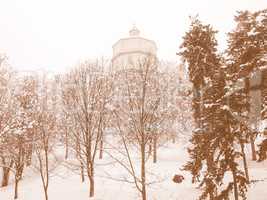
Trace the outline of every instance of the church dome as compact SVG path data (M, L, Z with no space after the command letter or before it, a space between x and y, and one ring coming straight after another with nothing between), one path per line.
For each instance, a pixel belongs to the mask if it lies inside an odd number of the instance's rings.
M129 33L129 37L123 38L117 41L113 46L113 51L112 66L113 70L119 70L131 67L139 61L145 57L150 56L156 57L157 50L156 43L152 40L147 39L140 36L140 32L138 28L134 25L130 30Z

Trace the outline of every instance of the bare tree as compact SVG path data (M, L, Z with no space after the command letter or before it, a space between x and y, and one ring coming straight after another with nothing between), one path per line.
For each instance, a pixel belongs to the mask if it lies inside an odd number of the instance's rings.
M47 74L42 74L44 75L40 78L39 89L38 107L35 113L35 118L37 122L35 137L34 148L35 153L37 162L35 167L37 168L41 178L45 199L48 200L48 191L50 179L52 171L56 168L57 164L57 160L55 155L53 151L54 146L57 141L58 125L56 101L55 84L56 84L54 80L47 76Z
M70 73L61 76L61 101L62 99L61 108L61 127L64 131L62 135L65 147L65 159L69 158L69 154L70 150L74 150L75 154L75 158L77 159L79 163L76 167L80 170L81 180L83 183L85 179L84 174L84 166L81 155L82 155L81 150L81 145L79 141L80 135L79 126L75 116L73 115L76 111L75 112L76 108L74 103L75 91L76 93L75 88L73 84L72 85L73 79L73 75L74 74ZM73 136L77 136L78 137L73 137ZM73 165L72 162L71 165Z
M77 68L71 71L68 86L68 90L66 95L68 95L68 104L69 108L68 110L71 114L77 129L71 132L70 137L77 155L77 160L79 161L81 169L82 174L84 167L90 184L89 191L89 195L90 197L94 196L95 186L94 180L95 174L95 162L96 154L103 136L103 131L106 125L107 105L109 101L111 92L110 86L110 82L98 62L84 62Z
M2 176L1 187L4 187L8 185L9 181L10 171L12 168L14 163L12 159L8 156L7 145L8 141L8 137L7 131L9 130L8 127L8 121L10 120L11 114L9 111L9 107L10 91L9 83L11 78L11 70L8 68L7 63L7 57L4 55L0 55L0 122L1 120L0 127L0 166L2 169Z
M143 200L147 200L147 186L149 183L147 179L146 166L146 162L149 156L148 150L151 139L154 141L154 151L156 151L156 147L158 137L157 128L161 120L161 116L162 112L160 104L161 102L161 92L158 80L158 70L154 57L146 57L131 68L124 71L115 72L114 76L119 77L115 87L117 87L114 99L114 108L113 112L116 120L116 126L124 148L124 152L118 151L121 154L126 157L127 162L109 154L112 157L122 166L126 169L129 173L133 181L129 180L124 180L127 182L134 183L141 195ZM136 170L138 169L135 165L134 160L135 152L131 149L136 146L140 161L140 173Z
M15 184L14 199L18 199L18 189L19 183L22 177L26 162L28 148L28 144L32 142L30 133L33 131L34 121L32 114L32 110L34 102L32 96L33 92L30 86L32 82L28 77L21 77L23 78L18 77L14 78L13 82L17 84L11 84L11 95L8 101L8 105L7 109L9 114L9 118L6 122L5 136L6 144L6 156L5 160L9 160L10 162L8 167L14 172L15 178ZM9 172L6 170L6 180L2 180L6 185L8 182Z

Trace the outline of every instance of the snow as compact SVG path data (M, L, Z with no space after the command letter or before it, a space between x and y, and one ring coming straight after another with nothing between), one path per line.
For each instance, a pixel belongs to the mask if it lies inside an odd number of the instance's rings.
M170 144L167 146L163 146L158 153L158 163L155 164L148 160L148 171L156 175L157 179L156 183L151 184L148 188L148 193L149 199L157 200L166 199L170 200L183 199L196 199L197 195L197 189L192 188L191 179L187 178L182 184L177 184L172 181L174 174L181 174L188 178L190 176L180 169L184 163L184 158L186 150L181 144ZM95 193L95 197L91 200L114 200L114 198L120 200L132 200L139 199L140 197L133 184L126 183L113 180L106 175L107 171L114 178L124 177L127 176L127 172L121 167L115 163L107 165L104 163L112 163L108 156L104 155L105 156L103 160L97 160ZM57 169L56 174L51 178L51 182L49 186L49 196L50 200L55 200L62 199L67 200L80 199L78 200L88 199L88 182L81 183L79 175L72 172L63 166L62 166ZM32 169L27 172L20 184L19 193L19 200L31 200L42 199L44 198L42 188L41 181L37 173ZM8 200L13 198L14 185L12 184L6 188L0 188L0 199ZM153 180L154 175L148 175L148 179L150 176ZM188 198L188 194L190 194L190 198Z
M253 28L247 33L249 37L250 36L254 36L258 34L258 32L256 32L255 27Z
M267 119L263 120L261 120L259 127L259 131L262 132L267 129Z
M221 109L224 110L229 111L230 110L229 106L225 105L223 105Z
M154 164L149 160L147 164L150 172L157 176L158 182L151 184L148 188L148 200L196 200L199 194L196 185L191 185L191 176L186 172L180 170L188 158L186 151L186 147L185 143L179 143L177 144L168 144L161 147L158 153L158 163ZM112 200L116 199L121 200L133 200L140 199L140 196L133 185L123 182L119 182L106 177L106 173L111 174L113 178L125 177L128 174L118 164L112 163L106 154L104 154L104 160L97 160L96 174L95 197L90 199L93 200ZM49 199L52 200L72 200L76 199L81 200L89 199L88 192L88 182L81 183L79 175L71 171L62 165L55 170L56 171L52 177L49 187ZM249 173L253 182L250 187L247 194L249 200L266 200L267 194L266 185L267 187L267 162L259 163L251 161L249 163ZM42 188L41 181L36 171L29 169L20 184L19 193L19 200L31 200L44 199ZM0 188L0 200L9 200L13 199L14 183L5 188ZM182 174L186 179L181 183L177 184L172 181L173 174ZM148 178L153 177L149 173Z
M261 14L257 16L256 21L256 23L260 26L264 25L264 20L266 20L266 18L267 14L264 12L262 13Z

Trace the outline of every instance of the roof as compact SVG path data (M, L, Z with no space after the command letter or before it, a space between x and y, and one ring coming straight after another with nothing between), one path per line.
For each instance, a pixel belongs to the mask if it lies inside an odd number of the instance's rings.
M157 46L155 42L156 41L151 40L141 37L137 36L139 37L132 37L122 38L117 41L117 42L112 45L112 48L114 48L114 46L115 46L121 41L129 40L134 39L139 39L144 40L149 42L154 43L154 44L157 50Z

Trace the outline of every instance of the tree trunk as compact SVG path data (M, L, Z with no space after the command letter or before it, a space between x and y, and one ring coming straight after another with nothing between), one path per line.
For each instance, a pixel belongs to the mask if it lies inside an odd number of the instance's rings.
M257 160L255 147L254 138L252 135L250 138L251 147L252 155L252 160L255 161Z
M240 141L241 149L242 156L243 160L244 169L246 178L249 184L249 181L250 183L248 168L246 157L246 155L244 149L244 145L243 141Z
M146 200L146 179L145 164L145 147L144 136L142 136L141 149L141 179L142 191L141 189L142 195L142 200Z
M11 161L8 167L3 167L3 169L2 167L3 171L1 187L5 187L7 186L9 182L10 170L11 169L13 165L13 161Z
M236 179L236 175L235 170L232 170L233 179L234 189L234 199L237 200L238 200L238 189Z
M100 146L99 159L102 159L103 157L103 142L104 144L103 140L103 136L102 134L100 141Z
M175 144L176 140L175 136L176 135L172 136L172 143Z
M84 182L85 181L84 174L84 166L82 160L80 149L80 145L78 141L76 141L76 155L78 159L80 162L80 169L81 181Z
M6 187L7 186L9 182L9 178L10 170L9 168L3 167L3 171L2 180L1 187Z
M35 130L33 130L27 133L29 134L28 136L31 141L27 146L25 152L26 156L25 154L26 160L26 165L27 167L31 165L32 159L33 150L33 146L34 140L33 142L34 138L33 135L35 134Z
M148 147L148 155L150 156L152 153L152 142L149 138Z
M68 159L69 146L68 141L68 134L66 130L65 135L65 159Z
M90 190L89 195L91 197L95 196L94 195L94 178L92 177L89 178L90 182L90 187L89 192Z
M214 200L214 193L215 195L214 186L212 183L211 179L207 179L207 180L206 184L208 188L208 192L209 194L210 200ZM214 160L212 156L213 155L209 155L206 160L207 162L207 171L211 171L212 166L214 162Z
M18 187L19 179L16 175L15 180L15 186L14 199L17 199L18 197Z
M90 183L89 196L92 197L94 196L94 171L92 165L91 168L89 178Z
M22 179L22 175L24 170L24 165L20 166L18 173L20 175L18 176L19 178L20 181Z
M17 199L18 197L18 186L19 182L22 178L23 171L24 167L25 159L25 152L26 154L24 147L23 149L22 140L23 139L19 138L19 151L17 157L18 155L17 159L14 160L15 172L15 184L14 199ZM13 166L13 163L12 164Z
M49 178L49 165L48 152L48 148L45 148L45 171L46 175L45 190L45 196L46 200L48 200L48 192Z
M157 161L157 136L155 135L153 139L153 163L156 163Z
M210 193L209 191L210 200L214 200L214 195L212 190Z
M42 156L39 152L38 156L39 164L39 171L41 178L42 182L43 190L45 196L45 200L48 200L48 195L49 179L49 165L48 152L48 148L47 141L44 141L45 145L46 144L43 150L44 152L44 158L42 158Z
M85 181L84 174L84 168L85 167L81 166L81 181L84 182Z
M29 145L26 155L26 166L30 166L31 165L32 157L32 151L33 153L32 149L33 147L32 143L30 144Z
M48 187L46 187L45 190L45 200L48 200Z

